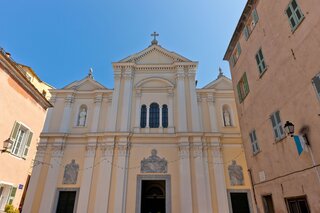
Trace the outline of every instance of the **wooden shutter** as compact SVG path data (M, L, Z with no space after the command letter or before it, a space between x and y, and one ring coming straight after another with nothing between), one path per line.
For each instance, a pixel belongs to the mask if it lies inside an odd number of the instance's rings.
M249 91L249 86L247 78L246 73L244 73L243 78L243 82L244 86L245 96L249 93L250 89Z
M7 150L10 151L12 150L14 142L15 142L18 135L18 132L20 128L21 124L15 121L13 128L10 135L10 142Z
M252 18L255 24L257 23L259 19L256 9L253 9L252 14Z
M239 42L238 41L236 48L237 48L238 58L240 56L241 52L241 47Z
M245 26L243 30L243 34L245 38L246 42L248 40L249 36L249 30L247 26Z
M237 89L239 101L241 103L243 101L242 96L240 85L240 81L237 85Z
M30 130L28 136L28 137L24 147L24 152L23 150L22 157L25 158L26 158L27 155L29 150L33 134Z

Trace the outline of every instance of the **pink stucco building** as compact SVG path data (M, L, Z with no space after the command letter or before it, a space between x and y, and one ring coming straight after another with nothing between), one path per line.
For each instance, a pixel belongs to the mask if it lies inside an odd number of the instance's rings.
M28 182L28 177L31 173L32 168L34 164L33 160L36 152L36 146L39 141L39 135L42 129L46 113L46 109L51 105L45 97L39 90L39 88L46 89L48 86L42 87L40 83L34 86L32 76L29 79L26 72L20 65L13 61L8 53L1 49L0 54L0 144L0 212L4 210L6 204L12 204L16 207L19 207L21 201L24 196Z
M264 1L252 0L247 3L227 49L224 59L229 61L231 70L233 85L235 89L237 107L241 130L249 172L252 176L252 181L257 208L262 212L320 212L320 146L319 142L320 134L320 62L319 58L320 46L320 5L318 0L305 1L301 0ZM285 132L284 125L287 121L291 122L296 127L293 135L301 137L291 137ZM299 146L305 142L310 142L304 148Z

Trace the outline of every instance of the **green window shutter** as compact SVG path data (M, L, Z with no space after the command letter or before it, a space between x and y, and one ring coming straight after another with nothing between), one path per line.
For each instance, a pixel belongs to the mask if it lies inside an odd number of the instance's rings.
M245 38L246 42L248 40L249 36L249 30L247 26L245 26L243 30L243 34Z
M32 138L33 134L30 130L28 136L28 137L24 147L24 151L23 151L22 156L23 158L27 158L26 157L28 153Z
M253 9L252 14L252 18L255 24L258 22L259 18L258 14L256 10L257 9Z
M241 47L239 42L238 41L236 48L237 48L238 56L239 57L241 53Z
M9 202L7 203L12 204L15 196L16 195L17 187L12 187L9 199Z
M240 85L240 83L237 84L237 89L239 101L241 103L243 99L242 98L241 90Z
M249 86L247 78L246 73L244 73L243 78L243 82L244 86L245 96L249 93L250 89L249 91Z
M10 135L10 142L9 146L7 150L10 151L11 151L11 150L13 147L13 145L18 135L18 132L20 128L21 124L15 121L13 128Z

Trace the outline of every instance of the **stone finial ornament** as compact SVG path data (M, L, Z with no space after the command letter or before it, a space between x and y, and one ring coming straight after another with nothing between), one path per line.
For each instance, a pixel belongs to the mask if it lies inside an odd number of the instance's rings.
M141 173L167 173L167 161L164 159L166 158L161 158L158 156L157 155L157 151L156 149L152 149L151 154L152 155L147 158L144 158L141 162Z
M155 32L150 35L154 37L154 38L151 43L153 45L157 45L158 43L158 41L156 39L157 36L159 36L159 34Z
M224 76L223 72L221 67L219 67L219 74L217 78L219 78L223 76Z
M93 79L93 69L91 67L89 70L88 77L92 79Z

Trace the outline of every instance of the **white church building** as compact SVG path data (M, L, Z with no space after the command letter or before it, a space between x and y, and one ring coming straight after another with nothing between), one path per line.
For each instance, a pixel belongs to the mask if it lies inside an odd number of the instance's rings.
M112 64L114 72L114 89L109 89L94 80L91 72L83 79L72 83L61 89L51 90L53 108L49 109L39 144L32 174L23 208L23 213L53 213L87 213L206 213L217 212L221 213L234 212L253 212L253 199L242 145L233 89L231 81L220 72L218 77L203 88L197 88L195 79L198 63L161 47L155 38L149 47L139 52Z

